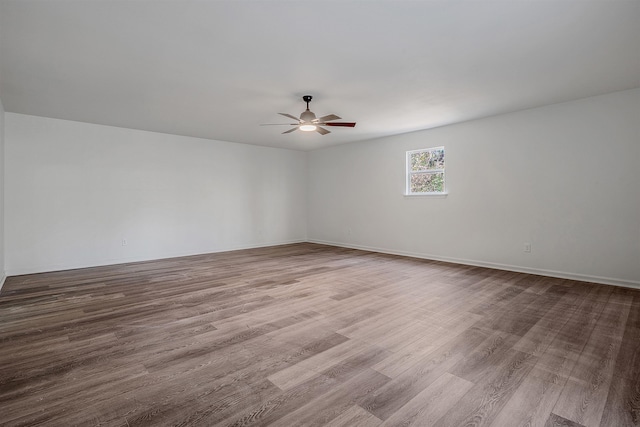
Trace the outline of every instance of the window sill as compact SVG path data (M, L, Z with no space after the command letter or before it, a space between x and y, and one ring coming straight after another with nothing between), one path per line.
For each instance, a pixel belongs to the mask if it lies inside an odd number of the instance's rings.
M413 194L404 194L403 196L408 198L412 198L416 197L419 198L423 197L438 198L446 198L448 194L448 192L443 192L445 193L433 193Z

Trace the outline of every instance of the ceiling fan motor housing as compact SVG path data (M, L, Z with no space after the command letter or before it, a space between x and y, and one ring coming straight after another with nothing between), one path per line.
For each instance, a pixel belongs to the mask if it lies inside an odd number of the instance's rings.
M300 117L300 121L301 120L304 122L310 122L316 119L316 115L308 109L302 113Z

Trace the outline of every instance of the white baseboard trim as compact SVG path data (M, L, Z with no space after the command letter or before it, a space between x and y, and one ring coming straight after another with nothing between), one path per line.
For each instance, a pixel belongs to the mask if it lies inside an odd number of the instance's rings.
M348 248L409 257L467 265L532 274L565 279L631 288L640 289L640 281L634 281L605 277L584 275L582 274L549 270L533 268L504 264L473 260L439 256L435 255L392 250L381 248L337 242L309 239L308 242L332 246Z
M431 254L416 253L407 251L400 251L368 246L314 239L297 239L288 241L274 242L255 245L244 245L202 252L168 254L160 257L151 258L147 257L134 257L123 259L106 260L101 262L90 264L55 265L37 266L7 270L2 274L0 282L0 292L7 277L12 276L95 267L149 261L181 257L233 251L308 242L313 243L382 253L438 261L497 269L580 281L640 289L640 281L632 281L620 279L541 269L481 261L439 256Z
M166 254L158 257L133 257L118 259L111 259L89 264L77 264L55 265L36 266L13 269L6 270L6 277L50 272L96 267L150 261L174 258L234 251L239 250L260 248L264 247L279 246L298 243L304 243L307 239L295 239L297 240L274 242L252 245L244 245L198 252Z

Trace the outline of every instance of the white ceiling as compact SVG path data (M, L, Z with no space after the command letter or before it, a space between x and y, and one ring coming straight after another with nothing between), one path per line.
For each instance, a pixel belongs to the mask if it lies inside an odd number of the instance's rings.
M276 1L195 1L189 0L155 1L134 0L124 1L0 0L0 95L5 111L212 139L305 150L422 129L640 86L640 1L517 0L501 1ZM357 128L332 128L329 135L298 132L280 135L290 127L262 126L258 124L290 122L276 113L285 112L298 116L304 109L303 94L315 96L310 108L319 116L334 113L348 121L357 121Z

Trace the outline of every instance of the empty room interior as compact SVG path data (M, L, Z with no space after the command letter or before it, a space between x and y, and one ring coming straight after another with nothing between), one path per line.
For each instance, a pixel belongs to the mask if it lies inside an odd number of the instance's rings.
M0 0L0 426L382 426L607 427L640 426L640 2L636 0L551 1L233 0Z

